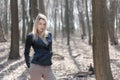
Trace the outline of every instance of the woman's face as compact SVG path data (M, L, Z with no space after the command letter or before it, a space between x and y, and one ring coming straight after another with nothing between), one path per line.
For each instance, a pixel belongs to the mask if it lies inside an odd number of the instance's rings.
M46 27L46 21L42 19L40 19L38 23L38 32L41 33L45 31Z

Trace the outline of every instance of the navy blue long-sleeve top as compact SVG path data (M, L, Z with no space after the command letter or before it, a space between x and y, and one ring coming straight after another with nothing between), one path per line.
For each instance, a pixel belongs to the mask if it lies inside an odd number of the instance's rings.
M46 35L47 44L45 44L43 40L39 37L36 37L34 40L33 35L33 33L29 33L31 34L28 34L26 39L25 46L24 54L26 63L28 68L30 67L30 63L39 64L40 65L47 66L52 64L52 59L51 61L52 56L53 52L52 54L52 37L51 33L48 33L47 37ZM31 46L34 50L34 54L32 60L30 60L30 56L29 55Z

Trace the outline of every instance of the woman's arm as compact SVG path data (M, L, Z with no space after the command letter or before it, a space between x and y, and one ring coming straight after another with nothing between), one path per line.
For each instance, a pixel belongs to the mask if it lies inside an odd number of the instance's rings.
M30 55L29 57L30 50L32 43L32 35L28 34L26 39L25 46L24 55L26 64L29 69L30 67Z
M53 55L52 46L52 35L53 34L49 33L51 38L50 50L51 50L51 51Z

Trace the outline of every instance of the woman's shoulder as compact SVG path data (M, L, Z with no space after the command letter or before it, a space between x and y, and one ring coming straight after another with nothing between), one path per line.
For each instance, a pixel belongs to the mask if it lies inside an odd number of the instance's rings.
M46 36L47 37L52 35L53 34L49 31L47 31L45 32Z
M27 37L32 38L33 37L33 33L31 32L27 34Z

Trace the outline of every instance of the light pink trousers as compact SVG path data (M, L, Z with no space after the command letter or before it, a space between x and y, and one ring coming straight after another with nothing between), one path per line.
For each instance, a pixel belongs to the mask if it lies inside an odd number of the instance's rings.
M52 71L51 66L42 66L34 64L31 64L30 71L30 80L56 80L56 79Z

